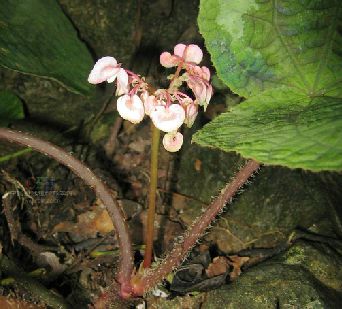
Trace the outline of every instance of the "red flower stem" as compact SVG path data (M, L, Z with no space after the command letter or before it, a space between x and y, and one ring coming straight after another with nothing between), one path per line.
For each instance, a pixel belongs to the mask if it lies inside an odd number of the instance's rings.
M146 243L146 247L144 256L143 267L148 269L151 265L152 259L153 246L154 232L155 209L156 205L156 195L158 176L157 174L158 170L158 155L160 135L160 130L156 128L151 121L152 141L151 151L150 182L148 202L149 207L148 210L147 222L145 238Z
M69 168L94 190L97 196L104 204L110 216L116 230L121 254L118 277L121 284L125 283L128 285L131 279L133 268L133 259L131 242L127 226L124 217L116 200L112 196L109 190L101 180L87 167L80 161L61 148L50 143L21 132L11 130L4 128L0 128L0 139L2 139L29 147L38 151L54 159Z
M148 271L141 277L136 280L133 287L135 295L140 296L152 288L168 275L171 272L182 263L188 253L210 225L210 224L223 209L226 203L229 202L239 189L260 166L260 164L254 160L250 160L246 164L237 174L233 180L222 190L220 195L216 198L201 216L197 218L184 234L182 242L176 244L168 256L161 262L160 266L155 269Z

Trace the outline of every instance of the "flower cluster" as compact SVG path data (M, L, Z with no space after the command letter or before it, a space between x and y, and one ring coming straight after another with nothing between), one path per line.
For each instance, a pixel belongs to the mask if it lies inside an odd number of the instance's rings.
M106 81L109 83L116 81L117 86L116 95L119 96L117 103L117 109L121 117L133 123L138 123L142 121L145 115L148 115L158 129L166 133L163 139L163 144L166 150L173 152L177 151L181 148L183 141L183 136L178 130L184 122L189 128L193 124L198 113L198 106L202 106L206 108L212 96L213 91L210 81L210 70L206 67L197 65L202 61L203 55L202 50L196 45L192 45L177 44L174 49L174 53L164 52L160 55L160 61L161 65L167 68L177 67L176 72L168 77L170 83L168 89L160 89L151 91L152 87L151 88L144 78L124 68L112 57L103 57L97 61L88 78L88 83L97 84ZM194 94L194 98L179 90L183 83L187 84Z

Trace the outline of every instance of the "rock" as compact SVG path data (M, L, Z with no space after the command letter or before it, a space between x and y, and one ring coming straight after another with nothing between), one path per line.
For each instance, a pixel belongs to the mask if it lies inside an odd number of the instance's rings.
M223 309L247 308L251 309L270 308L338 308L342 300L342 296L335 291L328 288L321 283L299 266L293 266L269 263L251 270L230 286L225 286L220 289L208 293L205 303L201 308L206 309Z
M136 45L135 38L135 33L139 24L137 24L139 16L138 1L119 1L121 0L107 1L77 0L58 0L65 12L71 19L76 28L79 30L80 37L90 46L95 53L97 57L108 56L113 56L121 63L127 66L135 50Z
M56 82L31 75L27 75L6 69L0 68L0 80L1 84L0 89L10 90L23 100L27 111L26 116L38 124L47 125L51 128L61 131L75 125L79 125L82 120L89 118L98 111L103 103L99 103L99 100L90 99L80 95L72 93Z
M204 41L199 33L196 21L198 13L199 1L197 0L182 1L162 0L156 0L154 1L144 1L141 10L141 28L142 26L141 42L142 46L148 47L149 46L153 47L157 46L159 49L166 50L172 49L177 43L199 43Z
M191 308L214 309L225 309L246 308L250 309L283 308L339 308L342 301L342 292L341 288L342 278L341 267L342 262L339 255L327 246L323 244L315 244L301 241L292 246L290 250L280 256L247 270L233 283L207 293L201 293L193 297L178 297L170 301L159 299L153 301L158 303L157 309L170 308L187 308L179 305L185 301L192 304Z
M325 244L300 241L293 245L290 249L275 260L287 265L300 266L308 272L309 272L319 281L327 287L338 291L342 293L342 260L340 254L335 249Z
M201 306L205 298L205 294L203 293L195 296L191 296L177 297L173 299L172 300L158 297L149 297L147 300L147 308L169 309L180 309L178 308L187 309L201 309L199 308L205 309Z

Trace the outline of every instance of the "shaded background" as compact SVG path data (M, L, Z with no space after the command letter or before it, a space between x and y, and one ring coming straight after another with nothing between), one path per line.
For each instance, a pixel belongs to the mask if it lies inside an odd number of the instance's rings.
M138 260L141 256L138 249L142 245L149 173L150 131L147 119L137 126L121 121L115 110L114 86L110 84L95 86L87 84L86 80L95 60L103 56L114 56L124 67L147 77L148 81L158 86L165 86L165 70L159 66L159 56L162 51L170 51L179 42L196 44L205 47L196 23L199 1L164 0L152 1L87 0L9 1L0 0L0 76L1 114L10 103L16 106L13 118L6 118L3 125L29 132L60 145L85 162L105 181L119 198L128 218ZM341 175L334 173L314 173L277 167L263 167L252 183L238 196L205 237L201 245L195 248L183 271L170 286L174 296L197 290L213 290L193 297L179 297L167 302L149 296L148 302L162 308L284 308L289 304L302 309L309 304L318 308L337 308L342 300L341 223ZM47 248L36 251L31 242L25 244L19 238L12 245L7 216L2 215L0 233L5 254L29 271L41 266L53 269L42 280L46 286L54 288L72 304L85 307L100 288L109 285L114 275L115 265L112 255L90 259L92 250L112 250L117 257L115 235L101 204L89 189L67 170L44 156L32 152L2 162L1 193L16 190L19 182L29 191L45 190L49 195L32 203L24 198L13 198L13 213L23 232L35 245L56 247L53 260L41 259ZM184 129L185 143L181 153L169 154L161 148L159 169L156 244L155 251L159 257L210 202L223 186L236 172L244 160L235 154L202 148L190 143L192 133L229 107L239 103L243 99L234 95L214 78L215 96L206 113L201 113L192 129ZM215 257L225 257L231 262L218 276L209 276L206 272ZM1 144L0 152L2 156L21 149L9 144ZM240 268L246 269L258 264L233 284L218 287L235 279ZM7 295L14 289L18 295L24 294L22 287L0 287L1 294ZM115 144L108 152L107 143L116 127ZM50 191L68 192L58 200ZM249 262L243 262L233 256L249 257ZM210 57L206 52L204 63L210 67Z

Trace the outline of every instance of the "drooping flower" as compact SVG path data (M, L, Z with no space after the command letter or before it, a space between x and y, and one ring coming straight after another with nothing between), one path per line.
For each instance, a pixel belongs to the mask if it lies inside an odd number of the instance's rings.
M174 49L174 52L172 56L169 52L163 52L160 56L160 61L161 65L167 68L169 68L177 66L180 62L191 63L199 64L202 60L203 56L203 53L200 47L196 45L192 44L188 45L182 44L177 44Z
M153 107L155 108L150 112L150 116L155 126L160 130L164 132L169 132L176 131L183 123L185 119L185 113L184 108L177 104L172 104L168 106L161 105Z
M138 123L142 121L144 117L144 107L143 103L139 97L140 96L134 95L130 96L128 95L124 95L120 97L119 97L117 101L117 109L121 117L133 123Z
M184 122L189 128L192 127L193 124L198 114L198 106L196 101L191 103L186 106L186 116Z
M208 105L213 93L213 88L209 82L210 78L210 72L208 68L204 66L200 67L198 66L194 66L186 73L187 79L187 83L189 87L193 92L199 105L204 106L205 110Z
M101 82L107 81L108 83L112 82L116 79L117 75L121 69L115 58L107 56L103 57L96 62L92 70L89 75L88 80L89 83L94 84L103 83Z
M163 140L163 145L166 150L170 152L175 152L179 151L183 143L183 135L179 132L172 132L164 135Z
M98 84L106 81L109 83L113 83L117 78L117 86L116 95L128 94L129 88L128 73L122 68L120 66L117 62L115 58L106 56L107 57L103 57L96 62L93 68L88 77L88 82L92 84Z

